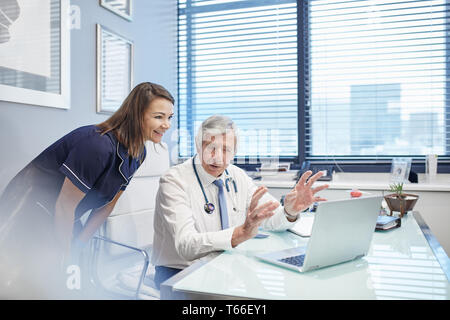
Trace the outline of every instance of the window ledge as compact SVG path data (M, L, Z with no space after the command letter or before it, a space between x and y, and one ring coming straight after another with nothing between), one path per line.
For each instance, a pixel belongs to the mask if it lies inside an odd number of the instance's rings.
M329 189L338 189L349 190L353 189L372 190L384 190L388 191L390 182L388 173L334 173L332 181L320 181L316 182L317 186L325 184L329 184ZM425 174L419 174L419 183L405 183L402 189L406 192L411 191L430 191L434 192L438 191L445 192L450 192L450 174L438 174L433 182L427 182ZM291 188L295 185L295 180L287 179L283 180L277 179L271 179L270 177L266 177L262 180L257 180L254 182L258 185L264 185L269 188Z

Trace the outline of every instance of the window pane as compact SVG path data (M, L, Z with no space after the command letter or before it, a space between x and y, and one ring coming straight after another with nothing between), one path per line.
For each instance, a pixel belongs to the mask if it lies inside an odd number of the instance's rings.
M195 153L194 137L201 122L211 115L220 114L230 116L236 123L239 128L239 146L237 157L264 157L294 157L298 156L297 103L298 84L297 77L297 1L276 0L270 1L240 0L186 0L179 2L179 102L180 157L189 157Z
M328 1L314 0L309 3L310 86L309 107L307 111L307 124L310 128L307 137L309 146L307 150L310 157L337 156L368 156L403 155L414 156L430 154L449 155L449 145L447 134L449 121L449 110L446 97L447 81L447 37L448 27L446 19L448 7L445 0L417 1Z

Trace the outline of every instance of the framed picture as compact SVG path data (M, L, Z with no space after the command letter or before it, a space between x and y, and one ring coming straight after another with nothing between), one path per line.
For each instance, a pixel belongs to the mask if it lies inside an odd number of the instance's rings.
M393 158L391 168L391 172L390 181L392 182L399 183L403 183L408 181L409 175L411 169L411 165L412 159L410 158Z
M115 112L121 105L123 101L132 89L133 83L133 63L134 47L132 42L108 29L98 24L97 25L97 112L110 114Z
M66 109L70 108L70 29L68 25L69 0L1 0L0 5L0 100L28 104Z
M132 0L100 0L100 5L116 14L125 19L132 21Z

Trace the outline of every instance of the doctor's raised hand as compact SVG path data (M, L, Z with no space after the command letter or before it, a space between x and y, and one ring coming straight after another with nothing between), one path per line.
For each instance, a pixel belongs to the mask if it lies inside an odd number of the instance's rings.
M285 196L284 205L284 209L287 215L288 220L292 221L297 219L298 214L302 211L306 209L315 202L325 201L327 200L315 194L329 187L327 184L313 188L312 187L315 182L323 175L323 172L321 171L312 176L312 171L306 171L301 177L293 189Z
M245 241L254 237L258 233L258 229L261 225L263 221L271 217L276 213L273 211L279 207L279 202L273 201L268 201L258 206L258 202L267 191L267 187L261 186L260 185L254 193L252 197L250 205L247 211L247 215L244 224L235 228L231 241L232 247L235 247L239 244Z

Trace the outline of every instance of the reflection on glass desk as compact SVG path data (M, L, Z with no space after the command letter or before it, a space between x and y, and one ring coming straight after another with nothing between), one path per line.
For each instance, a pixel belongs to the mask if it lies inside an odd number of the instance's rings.
M256 254L304 245L309 240L288 232L271 232L267 239L252 239L207 261L199 261L162 284L160 296L164 299L224 299L228 298L273 299L444 299L450 299L450 284L448 278L448 258L433 238L419 214L415 211L414 215L410 213L404 217L400 228L382 232L375 232L368 255L360 259L305 273L300 273L264 262L254 257Z

